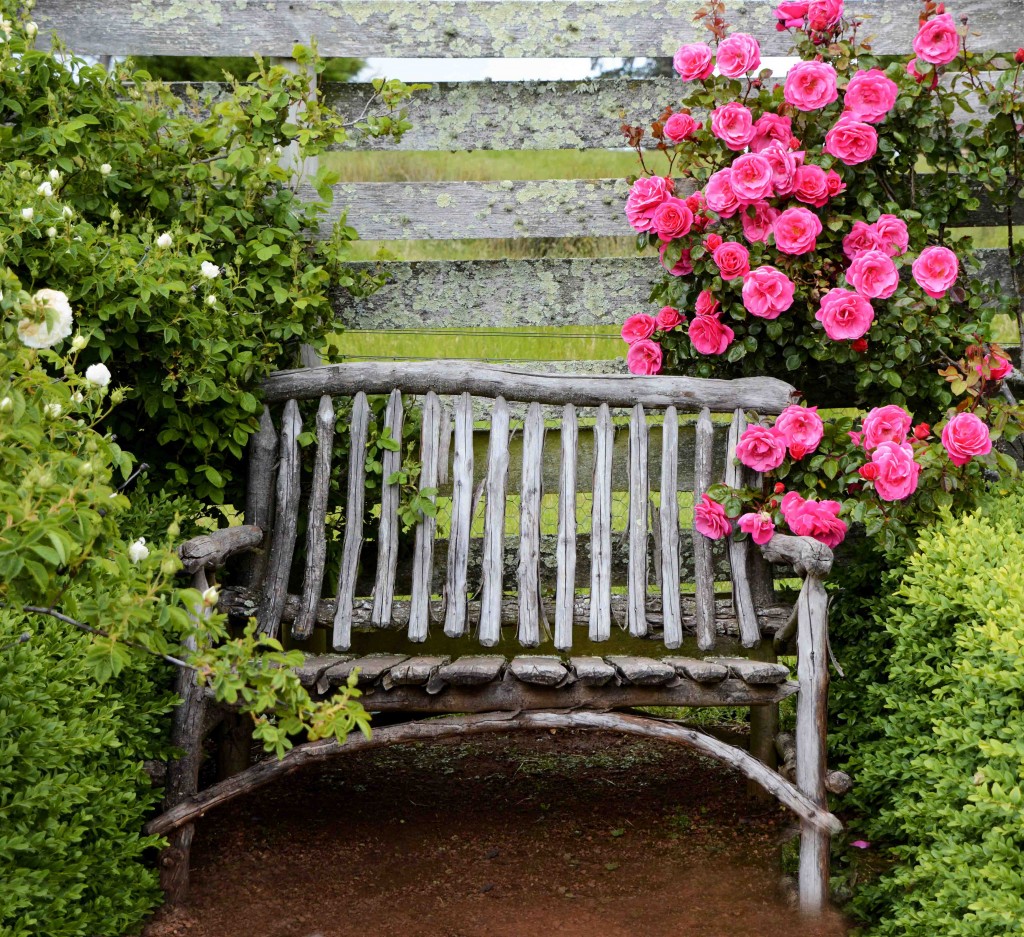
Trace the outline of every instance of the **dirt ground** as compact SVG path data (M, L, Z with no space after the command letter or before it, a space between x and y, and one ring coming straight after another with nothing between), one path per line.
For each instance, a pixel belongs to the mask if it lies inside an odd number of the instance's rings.
M392 749L335 762L283 780L200 820L193 849L192 890L188 906L156 916L144 937L460 937L642 937L667 933L678 937L842 937L848 931L837 915L811 925L800 922L780 890L781 846L793 824L784 809L748 800L743 779L715 763L676 746L600 734L535 732L468 742Z

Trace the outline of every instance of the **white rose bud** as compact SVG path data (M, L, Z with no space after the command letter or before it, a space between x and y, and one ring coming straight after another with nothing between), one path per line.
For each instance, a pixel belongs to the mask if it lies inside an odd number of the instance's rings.
M200 270L202 276L207 279L215 279L220 275L221 271L220 267L208 261L203 261Z
M46 197L52 197L53 191L52 184L47 180L40 184L37 188L37 194Z
M73 210L68 206L64 206L62 210L63 217L70 219L73 215Z
M52 226L46 229L46 234L48 238L53 239L57 236L57 232L56 228Z
M140 538L128 546L128 556L132 563L136 564L146 559L149 555L149 551L145 544L145 538Z
M214 294L207 295L206 301L207 305L212 306L210 307L216 306L217 302L217 298Z
M34 208L30 207L21 209L21 216L23 220L28 221L32 221L34 218Z
M49 171L48 175L51 182L55 183L59 182L60 178L60 172L55 167Z
M0 402L0 412L10 412L13 408L13 401L9 396L5 396Z
M87 346L88 340L85 336L79 333L72 339L71 347L73 351L81 351Z
M33 21L28 21L25 26L25 31L28 38L31 39L35 38L38 32L38 25Z
M164 249L170 248L173 243L173 239L171 235L165 232L158 237L155 242L157 247Z
M105 176L110 174L112 170L112 166L108 163L104 163L99 167L99 171L101 175Z
M58 403L50 403L45 405L44 410L44 415L49 418L56 419L60 417L62 413L62 406Z
M89 366L85 373L86 380L90 383L100 387L105 387L109 384L111 377L111 373L105 364L98 363Z
M86 476L92 473L93 469L92 463L89 461L84 461L80 466L78 470L79 474L83 476Z
M84 402L84 397L81 392L76 391L72 395L71 400L76 404L80 404Z
M219 590L215 587L210 586L202 594L202 601L205 607L215 607L219 599Z

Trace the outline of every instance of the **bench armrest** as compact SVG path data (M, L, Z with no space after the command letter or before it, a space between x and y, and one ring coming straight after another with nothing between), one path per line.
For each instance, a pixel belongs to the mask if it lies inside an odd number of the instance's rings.
M769 542L761 546L762 555L770 562L791 564L800 575L813 575L820 579L826 577L831 569L833 561L833 551L824 544L814 538L775 534Z
M177 551L185 570L190 573L221 566L232 556L259 547L263 540L263 530L259 527L252 525L234 527L221 529L191 539L180 545Z

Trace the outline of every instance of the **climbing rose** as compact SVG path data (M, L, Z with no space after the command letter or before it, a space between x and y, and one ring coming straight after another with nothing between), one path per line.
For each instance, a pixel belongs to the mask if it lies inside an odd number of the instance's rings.
M782 143L772 142L761 151L760 155L767 159L772 168L774 193L778 196L785 196L791 192L794 184L796 171L803 162L804 153L789 151Z
M637 341L649 338L656 329L656 319L648 314L640 313L628 317L623 324L621 331L621 338L631 345Z
M958 277L958 259L952 250L941 246L932 246L924 249L912 265L913 277L926 294L934 298L942 298Z
M779 213L777 209L770 206L768 202L762 200L746 206L741 214L743 233L746 239L752 244L766 242L773 231L773 224Z
M781 433L792 457L797 460L816 450L822 439L824 430L822 419L818 416L816 407L809 408L797 405L791 405L781 412L775 422L775 429Z
M983 365L988 368L989 376L988 380L997 381L1001 380L1013 371L1013 366L1010 361L994 353L993 354L984 356L983 363L975 366L978 373L983 373Z
M695 305L695 311L698 316L713 316L718 314L720 306L719 302L709 290L702 290L698 296Z
M820 501L805 499L796 492L789 492L782 500L781 511L788 526L795 535L812 537L832 549L839 545L845 537L847 530L847 525L837 517L842 507L839 502L830 500Z
M737 158L732 164L730 182L733 191L739 201L747 203L752 203L771 196L773 192L773 175L771 163L764 157L755 153L747 153Z
M957 57L960 47L960 39L952 14L944 13L922 24L913 42L912 47L916 55L924 61L936 65L948 64Z
M691 115L684 113L678 113L670 116L664 125L664 134L671 142L679 142L686 139L696 130L701 128L702 124L694 120Z
M836 81L837 77L835 69L825 62L802 61L794 65L787 74L784 85L783 94L786 102L802 111L810 111L820 109L837 100L838 96Z
M779 4L774 11L774 15L779 22L777 26L781 29L790 28L801 28L808 13L809 2L784 2Z
M753 315L765 319L774 319L791 307L794 299L795 287L787 275L769 265L762 265L748 273L744 278L742 290L742 299L744 307Z
M770 112L766 112L759 117L753 126L754 136L749 144L751 152L760 152L773 142L777 142L786 149L792 137L792 123L789 117Z
M930 435L931 429L929 424L922 422L914 427L913 432L914 437L919 440L924 440Z
M793 193L797 200L816 207L822 207L829 201L829 196L826 173L821 167L811 164L804 164L797 169L794 178Z
M870 303L858 294L842 288L833 288L822 297L820 307L814 317L822 322L826 335L833 340L848 340L861 338L869 329L874 319L874 312Z
M759 545L763 545L769 542L774 534L775 526L770 514L763 511L759 513L748 513L741 516L738 521L739 529L749 534L754 542Z
M220 267L208 261L203 261L200 270L202 276L207 279L215 279L220 275L221 271Z
M875 490L881 499L887 501L901 500L913 494L917 487L918 479L922 466L914 460L912 446L908 443L899 443L887 441L880 444L872 454L872 461L879 471L874 479Z
M872 125L844 115L836 123L826 134L824 150L847 165L853 166L867 161L875 155L878 143L877 132Z
M851 263L845 274L847 282L862 296L868 299L887 299L894 294L899 284L899 275L895 265L888 254L880 250L869 250L859 253Z
M878 233L875 228L863 221L855 221L850 231L843 239L843 250L847 257L852 261L863 251L879 249L884 249L880 241Z
M703 243L707 250L712 253L723 243L723 239L719 234L712 233L706 237Z
M808 6L808 26L813 30L819 32L825 32L834 28L840 21L843 11L843 0L811 0Z
M874 68L864 71L857 71L851 79L844 94L844 109L856 120L871 123L877 123L884 119L895 104L899 87L879 69Z
M739 278L749 272L749 251L742 244L732 241L725 241L714 251L712 256L714 261L719 268L720 274L723 280L727 281Z
M39 185L37 189L37 194L46 197L53 197L53 191L52 184L48 179Z
M684 81L703 80L710 76L714 68L713 53L709 46L704 43L693 43L681 47L676 53L673 59L673 64L676 71Z
M145 544L145 538L140 538L129 545L128 550L129 559L134 565L149 557L149 551Z
M1019 47L1015 53L1014 59L1017 64L1024 64L1024 47Z
M668 241L686 236L691 229L694 215L684 200L675 197L669 196L658 205L651 216L651 221L653 229L662 241Z
M653 215L658 206L671 195L674 185L671 179L655 176L638 178L633 184L626 202L625 212L630 225L638 232L650 231L653 227Z
M972 413L964 412L955 415L947 423L941 432L941 441L951 460L957 467L966 464L972 457L989 453L992 447L988 428L982 420Z
M826 175L826 188L829 198L833 198L846 190L846 185L841 176L834 170L830 169Z
M726 146L734 151L743 150L751 140L754 134L751 111L741 103L731 102L715 109L711 115L711 128L713 135L725 142Z
M732 526L721 504L720 504L704 493L699 504L694 507L694 526L697 531L710 539L717 540L726 537L732 530Z
M662 365L662 350L660 344L649 339L641 339L631 344L627 356L627 367L632 374L651 375L658 373Z
M173 237L168 233L164 231L156 240L156 246L162 249L166 249L171 247L173 243Z
M44 288L34 293L32 300L40 317L36 319L25 317L20 320L17 327L18 336L24 345L30 348L40 349L53 347L61 342L71 334L73 313L66 294L60 291ZM47 313L54 314L52 325L47 324Z
M927 74L920 72L917 68L917 59L912 59L907 65L906 72L920 84L926 80ZM931 72L931 89L935 89L938 84L938 76L934 68Z
M912 415L899 406L894 404L873 408L864 418L862 424L864 450L871 452L883 442L892 442L901 444L905 442L912 423Z
M742 33L734 33L719 44L717 52L717 62L720 73L725 76L734 78L755 70L760 66L761 61L758 41L752 36Z
M728 326L721 323L717 314L696 315L690 322L688 328L688 334L694 347L699 353L707 355L719 355L725 352L735 337L734 331Z
M906 224L902 219L890 214L881 214L872 227L878 241L882 249L887 251L893 257L901 255L907 251L909 244L909 235Z
M669 306L663 306L655 318L656 330L669 331L685 321L683 317L676 308Z
M813 212L801 207L791 207L780 213L773 225L776 246L782 253L798 255L813 251L816 247L816 238L822 231L822 225L819 219Z
M708 208L715 212L722 218L728 218L735 214L740 206L731 183L732 169L724 168L712 174L705 187L705 197Z
M867 352L869 346L867 340L861 338L851 342L851 348L854 352L862 354Z
M665 259L666 251L672 242L662 242L659 247L659 259L662 267L666 269L672 276L683 276L688 275L693 272L693 268L690 251L686 249L683 250L678 261L671 269L668 268Z
M736 446L736 456L742 464L758 472L770 471L778 467L785 459L787 444L784 434L776 429L753 424L746 428Z
M111 373L105 364L97 363L89 366L86 370L85 375L86 380L90 383L100 387L106 387L109 383L111 379Z

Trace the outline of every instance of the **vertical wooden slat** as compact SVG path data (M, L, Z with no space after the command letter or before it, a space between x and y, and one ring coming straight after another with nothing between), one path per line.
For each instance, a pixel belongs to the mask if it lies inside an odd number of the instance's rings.
M696 608L695 617L698 646L700 650L707 651L713 649L716 638L716 630L714 606L714 574L711 542L693 528L693 544ZM696 427L694 483L694 506L698 504L711 485L712 475L714 430L709 409L705 407L699 415Z
M747 570L747 556L751 541L731 538L729 542L729 554L734 608L737 618L742 644L746 647L756 647L760 642L760 631L753 602ZM736 446L747 424L743 409L736 409L734 413L729 434L726 465L726 485L740 487L743 483L743 472L735 457Z
M483 546L479 640L484 647L491 647L498 643L501 635L501 605L503 589L503 563L506 489L509 460L509 411L505 399L499 396L495 399L492 412L488 456Z
M350 428L350 444L347 498L345 508L345 534L337 588L337 608L333 626L333 648L341 652L350 648L352 616L357 574L363 536L363 519L365 500L365 463L370 409L366 395L360 391L353 399Z
M326 559L326 531L325 526L327 502L330 483L331 460L335 428L335 412L330 395L323 395L320 401L316 417L317 437L317 449L310 492L306 546L306 559L299 612L292 625L292 635L297 639L306 639L313 633L316 609L321 596L323 575Z
M555 648L566 650L572 648L572 632L575 591L576 547L576 479L578 436L578 425L576 409L572 404L566 404L563 409L561 432L561 461L557 542L556 551L557 561L555 623Z
M662 454L660 496L660 514L662 538L662 547L660 559L662 571L662 598L664 641L668 649L678 648L683 641L680 614L679 536L679 518L677 493L678 481L678 415L675 407L671 406L665 409L662 436Z
M246 524L260 527L264 532L264 548L245 555L245 584L251 588L259 588L266 570L269 552L266 546L271 540L274 509L274 476L278 455L278 439L268 407L264 406L259 431L249 439L249 466L244 519Z
M631 410L629 445L629 483L630 491L628 521L629 551L628 582L628 629L631 636L644 636L648 629L646 618L647 569L648 455L648 430L643 406L638 404Z
M300 468L298 438L303 427L296 400L288 400L284 409L280 438L280 454L276 490L276 515L265 584L257 616L261 632L276 638L286 597L288 581L295 545L300 495Z
M429 628L430 598L433 574L433 551L436 526L436 517L424 515L416 526L412 582L412 589L408 635L410 641L419 642L426 640ZM438 396L430 391L425 398L422 411L420 492L433 489L432 497L436 496L439 455L439 441L441 410Z
M611 621L611 554L612 458L614 442L614 429L608 404L600 404L594 432L594 465L592 491L593 495L591 538L591 572L589 638L595 641L604 641L610 637Z
M518 570L519 600L519 641L522 646L533 647L540 643L540 596L539 563L544 428L542 409L539 403L532 403L528 409L524 426L520 515L520 545Z
M449 471L450 451L452 432L452 410L450 404L443 404L440 419L440 434L438 454L438 470L437 481L439 486L447 485L449 478Z
M472 399L469 393L463 393L457 401L455 416L455 447L453 473L452 515L449 542L445 596L446 606L444 633L451 638L465 634L467 607L467 573L473 502L473 422Z
M382 473L383 477L378 545L377 567L371 621L378 626L385 626L390 622L394 593L397 563L399 526L398 513L400 487L397 482L389 484L386 480L401 468L402 460L401 444L404 415L401 392L397 388L391 392L385 415L385 428L389 433L391 439L399 443L398 450L385 449L382 460Z

